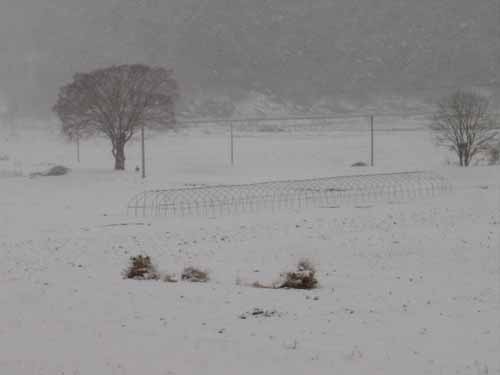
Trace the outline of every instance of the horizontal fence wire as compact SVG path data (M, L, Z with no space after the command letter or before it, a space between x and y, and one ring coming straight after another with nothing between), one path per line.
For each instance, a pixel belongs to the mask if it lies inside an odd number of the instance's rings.
M241 185L222 185L145 191L136 195L129 201L127 209L129 215L140 216L218 216L257 212L263 210L274 211L279 210L337 206L343 204L363 204L380 201L407 201L433 197L451 191L451 184L443 177L432 172L408 172L345 176L300 180L275 181Z

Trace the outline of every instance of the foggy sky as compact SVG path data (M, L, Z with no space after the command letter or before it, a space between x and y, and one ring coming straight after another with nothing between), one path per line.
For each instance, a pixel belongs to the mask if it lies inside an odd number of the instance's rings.
M0 96L3 107L15 112L49 114L59 87L79 71L87 71L107 65L138 62L174 67L185 100L201 92L243 93L250 90L272 93L283 99L310 102L322 97L343 94L357 95L368 90L397 91L403 95L410 94L420 86L445 86L500 82L500 2L496 0L406 0L357 0L318 0L311 3L293 0L198 0L3 0L0 4Z

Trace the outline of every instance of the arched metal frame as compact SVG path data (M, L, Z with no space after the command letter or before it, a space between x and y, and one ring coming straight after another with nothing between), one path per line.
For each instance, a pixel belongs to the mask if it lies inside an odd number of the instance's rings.
M431 197L451 191L451 185L446 179L432 172L409 172L346 176L301 180L289 180L240 185L220 185L174 189L145 191L134 196L128 203L128 213L137 216L218 216L265 210L297 209L311 207L336 206L342 204L360 204L386 200L393 201L405 201Z

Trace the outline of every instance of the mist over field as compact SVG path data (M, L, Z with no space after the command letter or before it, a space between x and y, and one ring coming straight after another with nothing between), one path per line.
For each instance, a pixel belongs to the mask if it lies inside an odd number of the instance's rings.
M405 1L387 0L367 1L351 0L302 2L293 0L168 0L3 0L0 5L0 96L1 110L4 116L25 115L49 116L60 86L69 81L74 74L114 64L138 62L174 68L183 95L178 109L194 117L235 115L252 115L251 104L262 98L289 107L289 111L336 112L356 109L368 103L377 105L383 97L403 109L425 105L454 88L479 86L498 96L500 79L500 3L496 0L437 0Z
M500 0L0 0L0 375L305 375L500 375Z

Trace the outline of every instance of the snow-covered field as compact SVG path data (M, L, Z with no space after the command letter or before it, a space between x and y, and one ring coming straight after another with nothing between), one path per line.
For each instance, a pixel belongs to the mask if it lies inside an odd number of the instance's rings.
M236 166L228 165L228 137L217 133L182 132L147 140L149 177L144 182L133 169L140 164L138 142L128 146L128 172L112 172L112 157L106 140L86 141L81 146L81 164L75 163L75 147L40 130L2 135L0 153L8 156L0 165L0 375L105 374L357 374L500 374L500 166L459 169L445 163L449 155L435 148L425 131L383 132L376 133L376 168L352 169L351 163L369 160L369 139L367 133L337 132L322 135L266 133L236 137ZM300 178L421 169L435 171L449 178L454 187L453 194L439 198L398 204L380 203L371 206L312 209L290 212L252 214L218 218L135 218L125 216L127 199L141 190L199 184L255 182L271 179ZM123 280L121 274L132 254L148 253L162 270L179 274L184 266L193 265L210 270L211 282L200 284ZM310 258L318 268L320 288L310 291L256 289L245 285L257 281L270 283L304 257ZM29 173L46 168L50 163L67 165L73 169L67 176L29 178ZM276 312L270 317L247 314L257 308Z

